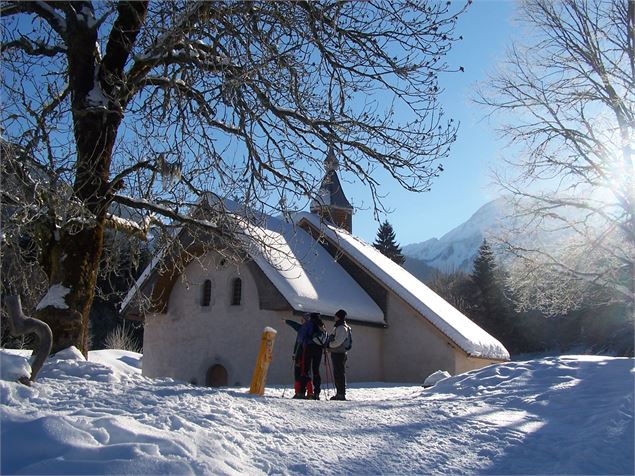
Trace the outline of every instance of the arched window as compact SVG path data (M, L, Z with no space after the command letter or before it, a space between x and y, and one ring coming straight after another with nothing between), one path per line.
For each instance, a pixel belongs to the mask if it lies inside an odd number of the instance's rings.
M232 282L232 287L231 306L237 306L241 304L242 290L242 282L240 278L235 278Z
M211 297L212 285L211 280L205 280L203 284L202 291L202 298L201 305L205 307L209 306L211 301Z

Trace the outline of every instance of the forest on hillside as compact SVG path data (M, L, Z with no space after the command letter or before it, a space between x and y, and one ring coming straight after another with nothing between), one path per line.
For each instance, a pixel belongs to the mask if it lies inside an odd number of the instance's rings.
M620 297L619 293L601 287L577 300L566 311L554 312L555 306L545 307L526 299L519 299L520 290L515 287L516 280L510 279L510 274L500 255L494 252L488 240L483 240L469 272L461 271L444 272L427 264L423 261L410 258L404 259L392 225L386 221L379 226L373 246L405 268L464 314L506 346L513 358L531 353L557 354L568 353L585 353L633 356L635 339L633 313L632 307ZM562 301L570 297L562 295Z
M635 339L633 315L633 308L616 298L599 301L593 296L579 301L568 313L549 313L537 307L526 306L519 309L513 286L504 267L497 260L488 243L484 241L475 260L471 274L460 271L448 273L437 271L426 280L426 284L452 304L489 333L501 341L513 357L529 353L559 354L566 353L585 353L621 356L633 356Z

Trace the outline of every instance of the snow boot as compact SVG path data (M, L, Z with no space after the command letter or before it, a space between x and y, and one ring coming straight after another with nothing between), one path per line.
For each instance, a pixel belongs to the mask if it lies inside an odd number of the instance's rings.
M294 383L294 387L295 393L293 397L291 398L296 399L303 399L305 398L304 393L305 392L302 388L302 384L300 381L296 380Z
M306 377L301 377L301 379L298 383L297 381L295 386L297 398L304 399L313 399L313 386L311 380Z

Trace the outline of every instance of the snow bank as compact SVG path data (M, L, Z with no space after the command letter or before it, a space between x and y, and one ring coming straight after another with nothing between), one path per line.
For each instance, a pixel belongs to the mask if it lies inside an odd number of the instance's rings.
M447 378L452 377L447 371L438 370L427 377L422 385L427 388L435 385L439 382Z
M0 380L0 474L190 474L241 475L279 474L292 475L451 474L632 474L634 463L633 413L634 359L564 356L495 365L446 379L425 390L421 386L379 383L352 384L345 402L291 400L292 388L267 388L265 397L250 395L247 388L205 389L167 379L148 379L139 374L141 355L119 351L90 352L88 362L71 350L47 361L32 388L7 379ZM26 355L0 350L2 362L18 357L26 360ZM324 381L324 392L333 394L332 384Z
M27 351L3 350L0 354L0 378L3 380L12 381L16 381L21 377L31 377L31 368L28 359L31 354L31 351Z

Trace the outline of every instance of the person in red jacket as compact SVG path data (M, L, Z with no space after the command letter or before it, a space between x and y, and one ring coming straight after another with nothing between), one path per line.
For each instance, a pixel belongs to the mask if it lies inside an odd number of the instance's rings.
M293 328L297 333L293 354L294 364L294 387L295 393L293 397L295 399L313 398L314 393L313 390L312 379L310 373L310 367L307 363L307 345L311 338L313 333L314 323L311 321L309 313L302 315L302 323L287 319L284 320L286 324Z

